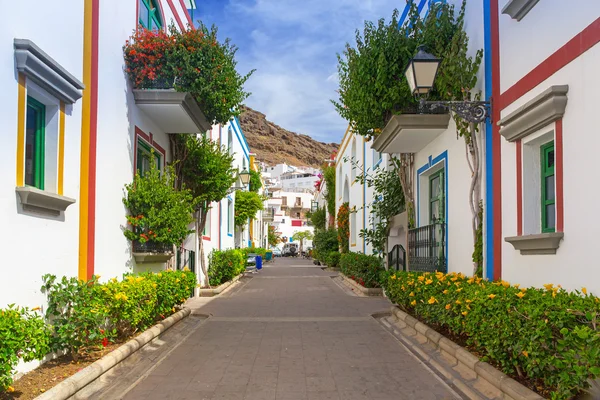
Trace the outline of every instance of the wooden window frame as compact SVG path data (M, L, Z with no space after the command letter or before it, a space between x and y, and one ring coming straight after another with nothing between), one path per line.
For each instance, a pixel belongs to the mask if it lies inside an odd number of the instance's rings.
M542 233L550 233L556 231L556 185L555 164L551 167L547 167L548 163L548 155L551 151L555 153L554 159L556 163L556 157L554 141L550 141L540 147L540 159L541 163L540 167L541 175L541 223ZM555 183L555 194L554 199L548 201L546 194L546 178L551 176L554 177ZM548 223L546 213L546 207L552 204L555 208L555 227L547 227Z
M33 162L33 167L34 171L33 178L33 185L29 185L44 191L45 181L45 149L46 109L46 105L37 100L31 96L27 96L26 110L30 107L34 109L38 114L36 119L35 140L35 150ZM27 129L27 123L26 125L26 131ZM26 144L26 138L25 140L25 146Z

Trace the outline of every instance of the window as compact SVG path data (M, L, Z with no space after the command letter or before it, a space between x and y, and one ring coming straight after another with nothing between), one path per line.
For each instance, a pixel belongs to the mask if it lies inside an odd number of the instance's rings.
M44 186L45 142L45 134L46 106L28 95L27 100L25 154L25 184L43 190Z
M136 169L138 173L142 176L146 174L151 168L151 163L155 163L154 164L158 170L161 170L161 154L155 150L146 142L140 138L137 139Z
M444 170L440 170L429 177L429 208L430 224L438 222L444 222L445 211L444 208Z
M296 206L302 206L302 202L301 197L296 197Z
M234 204L232 200L228 198L228 221L227 228L228 234L232 234L234 229Z
M209 208L209 209L206 215L206 220L203 232L203 236L208 237L210 237L211 231L211 222L212 208Z
M381 153L376 151L377 150L373 150L373 165L376 166L380 163L382 159L382 155Z
M285 197L282 197L282 206L287 206L287 197L283 196Z
M554 232L556 225L555 192L554 154L554 142L552 141L541 146L540 150L541 156L541 200L542 232Z
M139 24L143 26L144 28L152 30L158 30L162 29L163 24L161 19L159 7L157 5L156 0L139 0Z

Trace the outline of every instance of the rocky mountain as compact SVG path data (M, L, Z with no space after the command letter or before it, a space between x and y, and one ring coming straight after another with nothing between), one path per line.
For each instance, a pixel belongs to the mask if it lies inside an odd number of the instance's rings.
M248 107L244 106L239 119L251 151L257 154L257 159L271 165L286 163L290 165L320 167L325 159L329 158L332 152L338 150L338 144L319 142L307 135L291 132L267 120L265 115Z

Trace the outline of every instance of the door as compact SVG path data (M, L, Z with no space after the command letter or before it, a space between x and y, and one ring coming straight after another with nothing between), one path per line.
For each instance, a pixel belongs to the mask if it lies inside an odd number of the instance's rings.
M436 260L435 269L439 271L445 271L446 260L445 255L445 175L443 169L430 176L429 183L429 194L430 238L431 247L429 251L431 256Z

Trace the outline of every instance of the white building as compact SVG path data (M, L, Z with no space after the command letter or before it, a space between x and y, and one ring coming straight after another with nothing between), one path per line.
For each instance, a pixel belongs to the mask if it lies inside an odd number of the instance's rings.
M310 172L300 171L291 172L285 173L280 176L280 180L282 189L287 191L308 190L314 191L315 185L320 179L316 173Z
M270 193L269 197L266 202L267 210L272 210L273 214L273 222L269 224L275 227L275 231L280 233L281 237L289 240L295 232L308 230L312 232L314 229L309 223L306 212L310 211L312 202L315 196L311 193L300 193L277 190Z

